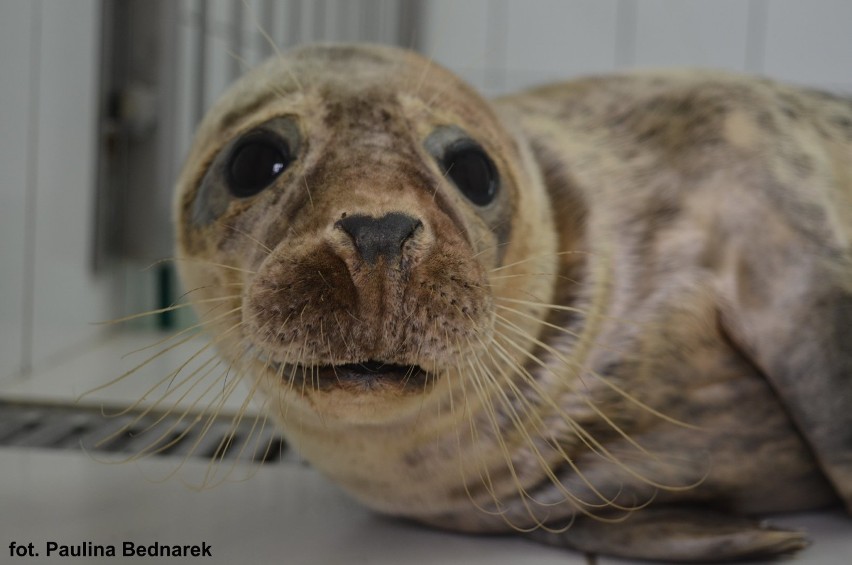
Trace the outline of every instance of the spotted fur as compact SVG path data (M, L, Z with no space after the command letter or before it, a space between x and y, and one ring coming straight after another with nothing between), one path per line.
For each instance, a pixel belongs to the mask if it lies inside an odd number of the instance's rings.
M627 73L548 86L488 103L451 73L412 53L375 46L316 46L271 60L236 83L203 121L179 183L176 204L182 279L202 299L221 299L233 316L201 315L226 361L241 367L288 438L313 465L371 508L445 528L473 532L525 531L547 543L631 557L701 561L782 554L804 546L802 534L765 528L744 516L852 503L852 169L852 102L844 98L739 75L710 72ZM299 142L293 161L268 189L251 198L230 197L217 167L230 142L281 118L296 124ZM480 208L465 200L434 156L429 136L448 126L469 135L492 158L501 183L495 201ZM354 214L377 218L392 213L415 218L418 227L403 244L398 262L364 260L338 222ZM394 367L416 366L417 378L334 378L335 369L376 360Z

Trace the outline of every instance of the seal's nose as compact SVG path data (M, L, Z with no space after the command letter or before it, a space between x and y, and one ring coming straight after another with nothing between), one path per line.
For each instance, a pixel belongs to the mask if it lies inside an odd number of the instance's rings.
M349 235L362 259L371 265L375 264L379 257L384 257L387 263L396 262L401 255L403 246L408 239L412 237L417 229L422 226L422 222L415 218L399 212L392 212L378 218L361 214L356 214L339 219L334 225Z

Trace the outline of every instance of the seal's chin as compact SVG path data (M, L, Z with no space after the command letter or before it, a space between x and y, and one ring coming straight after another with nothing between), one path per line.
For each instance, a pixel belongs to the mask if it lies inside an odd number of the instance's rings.
M417 365L405 365L379 360L368 360L356 363L317 365L310 366L299 364L274 364L269 368L283 379L288 381L299 380L314 389L321 390L341 389L360 392L364 392L394 389L412 392L425 389L430 382L434 382L436 376Z

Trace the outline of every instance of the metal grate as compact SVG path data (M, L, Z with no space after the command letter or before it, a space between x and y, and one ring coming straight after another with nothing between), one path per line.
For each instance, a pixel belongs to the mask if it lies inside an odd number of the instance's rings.
M219 416L207 426L207 416L194 425L195 417L155 413L146 414L140 417L141 411L130 412L117 416L106 416L97 408L76 406L0 401L0 447L84 450L89 452L135 454L145 451L157 456L215 458L225 460L238 458L257 463L277 463L291 459L287 443L268 426L255 425L254 417L235 424L231 416Z

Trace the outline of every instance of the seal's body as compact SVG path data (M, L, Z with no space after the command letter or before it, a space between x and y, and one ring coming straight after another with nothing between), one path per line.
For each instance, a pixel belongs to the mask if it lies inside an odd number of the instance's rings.
M243 376L290 440L312 464L370 507L444 528L473 532L522 531L547 543L631 557L701 560L771 555L795 550L806 543L802 534L765 528L745 517L757 513L804 510L852 499L852 101L742 76L701 72L625 74L546 87L488 103L452 74L413 53L374 46L307 47L266 63L235 84L203 121L179 183L177 205L179 263L185 284L207 306L199 311L223 357Z

